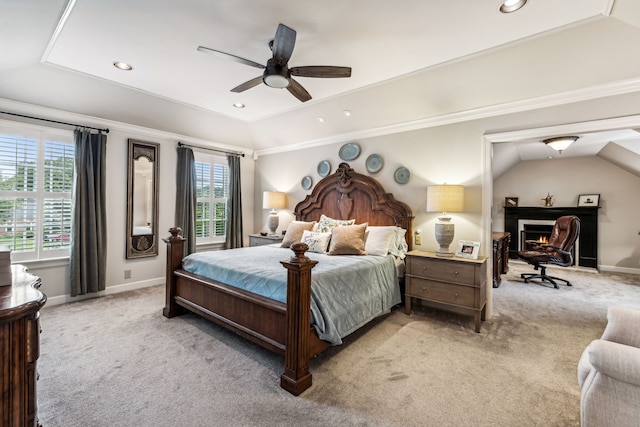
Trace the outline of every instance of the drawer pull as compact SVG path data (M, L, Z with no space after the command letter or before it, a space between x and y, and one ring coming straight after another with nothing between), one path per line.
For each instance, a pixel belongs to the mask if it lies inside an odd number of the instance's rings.
M422 289L424 291L426 291L426 287L423 286Z
M454 293L454 295L457 299L458 296L458 293Z
M455 271L454 274L456 276L459 274L458 271Z
M426 271L427 267L425 266L423 266L423 271Z

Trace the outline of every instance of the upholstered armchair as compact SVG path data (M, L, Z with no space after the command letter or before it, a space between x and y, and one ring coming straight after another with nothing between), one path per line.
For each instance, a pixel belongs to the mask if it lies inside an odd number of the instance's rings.
M580 219L576 216L570 215L558 218L555 223L547 243L541 243L533 241L527 241L527 243L535 247L531 250L520 251L516 253L518 257L533 265L535 270L540 269L540 273L522 273L521 276L527 283L533 279L540 279L539 283L546 282L552 283L557 290L559 287L557 281L565 282L567 286L572 286L568 280L552 276L546 274L546 265L551 264L566 267L573 264L573 258L572 251L576 241L580 233Z
M607 316L608 322L601 339L592 341L584 351L578 365L578 382L581 388L581 427L598 426L640 426L640 311L619 307L609 307Z

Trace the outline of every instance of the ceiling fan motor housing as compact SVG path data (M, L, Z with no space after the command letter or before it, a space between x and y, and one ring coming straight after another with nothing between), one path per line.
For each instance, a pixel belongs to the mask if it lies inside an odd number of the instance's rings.
M264 71L262 79L265 84L270 87L275 88L285 88L289 86L290 82L290 73L288 67L280 65L272 58L268 60L268 61Z

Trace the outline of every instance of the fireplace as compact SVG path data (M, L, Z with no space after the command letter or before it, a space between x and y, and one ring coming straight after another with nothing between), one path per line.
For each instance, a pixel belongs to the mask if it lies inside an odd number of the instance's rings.
M513 237L510 242L509 251L510 258L517 258L517 250L526 250L526 246L521 245L526 240L536 240L543 237L545 227L550 231L557 218L566 215L577 215L581 221L581 231L575 246L574 259L575 264L584 267L597 268L598 264L598 225L597 216L599 207L505 207L505 232L510 232ZM526 232L524 224L528 224Z

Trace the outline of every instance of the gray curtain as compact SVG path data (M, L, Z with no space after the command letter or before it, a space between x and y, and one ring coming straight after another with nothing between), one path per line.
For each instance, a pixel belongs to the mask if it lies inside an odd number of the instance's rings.
M100 291L105 289L107 236L106 231L105 179L106 169L105 164L107 135L100 133L92 133L88 130L82 129L76 129L74 134L75 140L75 179L73 191L73 203L70 260L70 273L71 297Z
M228 214L226 242L225 247L228 249L239 248L243 246L242 206L241 199L240 159L237 155L229 155L228 160L230 181L229 186L229 193L227 210Z
M177 147L178 158L176 179L177 189L175 215L175 226L180 227L183 231L182 235L187 239L184 246L184 257L196 251L195 215L196 213L196 178L194 154L191 148L185 147Z

